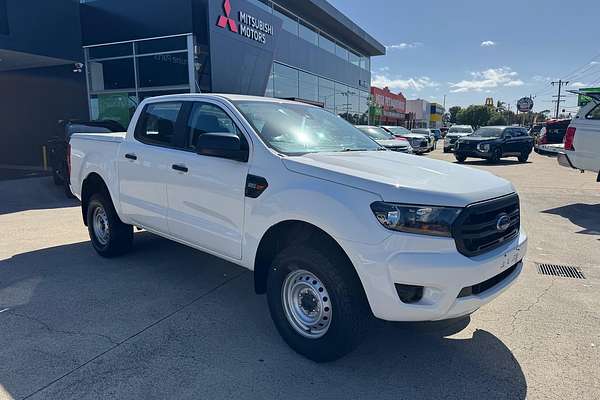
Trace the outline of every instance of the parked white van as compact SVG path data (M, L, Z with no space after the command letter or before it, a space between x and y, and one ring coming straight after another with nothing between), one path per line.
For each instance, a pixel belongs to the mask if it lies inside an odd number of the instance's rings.
M577 115L572 121L565 136L564 143L564 152L558 156L558 160L559 164L566 167L578 169L582 171L590 171L598 174L597 181L600 182L600 93L593 94L585 93L578 91L571 92L584 95L592 99L587 105L581 107Z

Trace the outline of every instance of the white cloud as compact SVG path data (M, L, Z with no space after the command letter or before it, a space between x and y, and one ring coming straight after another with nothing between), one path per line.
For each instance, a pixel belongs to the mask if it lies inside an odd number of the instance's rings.
M410 89L417 91L421 91L425 88L433 88L439 86L439 83L426 76L404 79L394 79L384 74L376 74L372 80L372 85L378 87L387 87L394 91Z
M407 43L403 43L388 45L385 46L387 50L397 50L412 49L417 48L423 46L423 43L419 42Z
M452 93L469 92L481 92L492 88L503 87L515 87L524 85L523 81L517 78L518 74L509 67L501 67L499 68L492 68L479 72L471 72L472 79L468 80L465 80L455 83L450 82L450 88Z
M492 47L496 45L496 42L489 40L481 42L481 47Z
M587 87L588 85L582 82L575 82L571 84L570 85L570 86L576 88L580 88Z
M600 62L596 61L592 61L591 63L590 61L590 65L596 65L600 64Z
M536 75L532 77L533 80L537 82L549 82L553 79L550 77L538 75Z
M384 67L379 68L379 71L386 72L390 70L390 67L386 66L382 66Z

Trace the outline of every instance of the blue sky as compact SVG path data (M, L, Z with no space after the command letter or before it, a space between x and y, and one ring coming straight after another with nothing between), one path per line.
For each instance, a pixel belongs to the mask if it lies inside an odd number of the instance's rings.
M447 108L454 105L483 104L486 97L511 103L514 111L516 100L523 96L536 95L534 110L553 109L552 97L557 92L548 83L559 78L570 78L570 89L596 82L595 87L600 85L600 0L576 0L572 3L561 0L507 0L500 2L465 0L451 2L439 0L421 1L383 0L330 0L330 2L387 47L387 56L372 58L373 84L382 86L386 84L395 91L401 91L409 98L420 98L441 103L445 93ZM572 95L562 107L574 111L575 99Z

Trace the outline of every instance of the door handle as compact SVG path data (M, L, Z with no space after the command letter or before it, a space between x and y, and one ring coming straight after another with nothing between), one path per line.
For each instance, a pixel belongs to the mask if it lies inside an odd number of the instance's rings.
M123 156L126 158L132 160L137 160L137 156L135 154L131 153L128 153Z
M186 173L188 172L188 168L184 165L178 164L173 164L172 167L172 169L178 171Z

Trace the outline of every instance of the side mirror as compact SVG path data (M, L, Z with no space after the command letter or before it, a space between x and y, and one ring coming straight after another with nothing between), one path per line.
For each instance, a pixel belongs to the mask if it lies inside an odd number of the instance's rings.
M215 157L229 159L244 162L248 162L249 152L247 149L242 149L241 142L237 134L226 132L221 133L205 133L199 136L196 147L197 153L200 155Z

